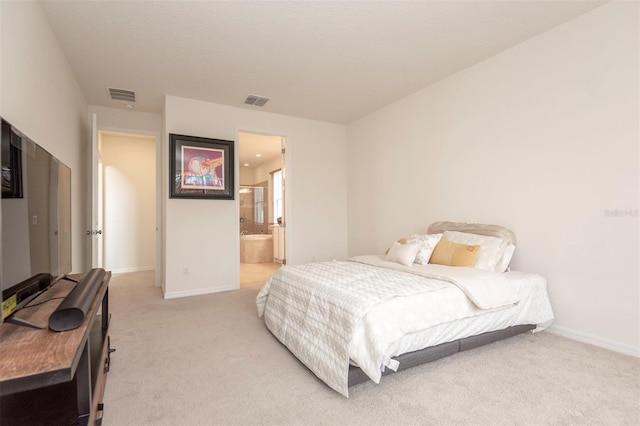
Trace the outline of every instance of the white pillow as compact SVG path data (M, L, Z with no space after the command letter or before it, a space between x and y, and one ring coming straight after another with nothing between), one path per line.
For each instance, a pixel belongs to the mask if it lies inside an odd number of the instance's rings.
M442 238L455 242L470 245L481 245L474 267L480 269L491 271L503 272L501 262L509 241L501 238L461 232L455 231L445 231Z
M415 263L425 265L429 263L429 260L435 247L440 240L443 234L439 233L440 234L424 234L426 235L412 234L407 240L407 244L417 244L419 248L414 261Z
M410 267L413 263L419 248L418 244L401 244L395 241L390 248L386 256L386 260L402 264Z
M515 245L508 241L503 255L496 269L497 272L504 272L508 270L515 249Z

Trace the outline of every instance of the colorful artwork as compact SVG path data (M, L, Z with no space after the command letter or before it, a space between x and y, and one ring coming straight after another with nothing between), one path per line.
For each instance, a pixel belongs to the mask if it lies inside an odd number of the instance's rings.
M169 172L170 180L170 198L213 199L234 200L234 142L225 140L183 135L170 134L169 140L170 168Z
M182 188L187 189L216 189L220 190L224 189L224 150L216 149L201 148L182 145Z

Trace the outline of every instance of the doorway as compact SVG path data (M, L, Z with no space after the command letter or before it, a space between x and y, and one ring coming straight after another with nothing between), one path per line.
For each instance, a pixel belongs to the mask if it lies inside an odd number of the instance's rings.
M241 131L238 135L239 167L239 198L240 242L240 286L259 289L266 281L282 264L286 264L285 169L285 137Z
M105 268L115 273L154 271L156 285L160 284L158 259L159 209L158 185L157 172L159 163L157 159L158 137L154 135L100 130L98 134L98 143L101 159L98 172L102 181L100 186L102 226L101 261Z

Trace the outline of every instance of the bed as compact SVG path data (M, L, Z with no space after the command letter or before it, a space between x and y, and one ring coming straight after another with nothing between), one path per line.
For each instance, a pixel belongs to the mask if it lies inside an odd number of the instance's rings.
M261 287L256 299L259 316L263 317L268 330L318 377L334 390L347 397L349 387L367 380L379 383L382 376L527 331L539 331L549 326L554 318L546 290L546 280L537 274L512 271L508 268L516 246L516 238L512 231L502 226L448 222L438 222L431 225L426 234L414 234L392 243L386 254L357 256L341 261L322 262L282 267Z

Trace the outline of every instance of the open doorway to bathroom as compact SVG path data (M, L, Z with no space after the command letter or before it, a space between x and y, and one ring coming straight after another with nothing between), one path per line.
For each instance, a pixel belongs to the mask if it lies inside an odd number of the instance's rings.
M239 155L239 180L240 254L240 286L259 289L266 281L281 265L286 263L285 227L285 160L284 137L240 131L238 139Z

